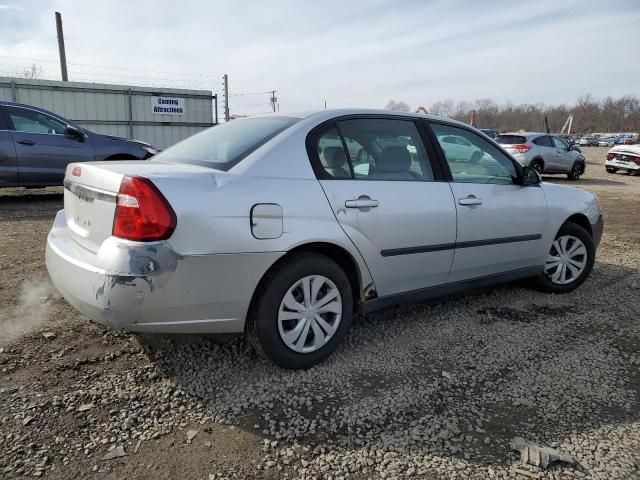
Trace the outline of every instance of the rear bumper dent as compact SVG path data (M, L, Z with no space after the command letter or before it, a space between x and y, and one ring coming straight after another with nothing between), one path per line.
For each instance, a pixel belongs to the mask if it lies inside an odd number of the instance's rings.
M250 300L257 284L264 273L282 254L278 252L243 254L222 254L183 256L176 254L167 242L141 243L124 241L116 238L107 239L96 254L89 252L74 242L67 234L63 210L58 215L47 240L46 263L52 282L68 302L91 319L109 327L134 331L177 333L223 333L242 332Z

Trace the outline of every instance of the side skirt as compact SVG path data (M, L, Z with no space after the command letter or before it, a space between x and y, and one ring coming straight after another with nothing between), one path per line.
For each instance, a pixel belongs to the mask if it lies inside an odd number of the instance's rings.
M363 314L368 313L391 306L400 304L411 303L443 297L445 297L463 292L536 276L543 272L543 266L538 266L534 267L529 267L467 280L445 284L377 298L365 302L361 302L358 306L358 313Z

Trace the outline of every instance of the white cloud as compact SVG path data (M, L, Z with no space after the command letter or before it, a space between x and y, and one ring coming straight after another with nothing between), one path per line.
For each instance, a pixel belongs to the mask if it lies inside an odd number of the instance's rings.
M277 90L282 110L320 108L326 99L329 107L348 106L383 107L391 97L416 107L449 97L460 101L489 97L499 101L559 103L572 101L586 91L596 96L638 94L640 46L637 22L640 12L640 4L633 0L612 1L603 9L595 2L581 0L522 2L501 1L479 2L466 0L430 2L389 0L303 2L291 0L272 1L216 2L185 0L180 2L132 1L87 2L62 0L20 0L21 11L0 14L0 55L35 58L45 60L45 69L51 76L58 75L54 10L63 12L70 78L135 84L150 81L168 86L179 82L198 88L221 89L220 75L229 73L231 93ZM267 110L268 94L232 97L231 106L237 113ZM14 64L20 61L0 58L0 66Z

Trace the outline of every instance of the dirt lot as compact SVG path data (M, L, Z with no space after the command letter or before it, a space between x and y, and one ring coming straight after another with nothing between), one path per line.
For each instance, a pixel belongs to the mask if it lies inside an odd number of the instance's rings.
M640 177L606 174L603 165L605 149L588 149L588 174L574 185L598 193L605 213L605 233L592 277L577 291L563 296L542 295L523 282L437 304L397 307L356 319L344 344L328 362L307 371L283 371L258 358L240 337L141 336L112 331L91 323L61 300L49 285L43 259L45 239L55 211L63 207L60 189L0 191L0 477L40 476L50 478L142 479L293 478L640 478L640 249ZM524 463L508 444L516 436L574 457L576 464L555 464L545 470ZM117 458L102 460L109 451ZM559 177L547 180L569 184Z

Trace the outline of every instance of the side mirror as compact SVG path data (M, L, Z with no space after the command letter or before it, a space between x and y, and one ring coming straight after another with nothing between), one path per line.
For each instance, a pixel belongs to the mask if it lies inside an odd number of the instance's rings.
M74 126L70 125L68 125L64 130L64 136L78 140L80 142L84 142L85 138L84 134L81 130Z
M521 183L525 186L533 185L537 185L541 182L541 178L537 171L528 166L524 166L522 170Z

